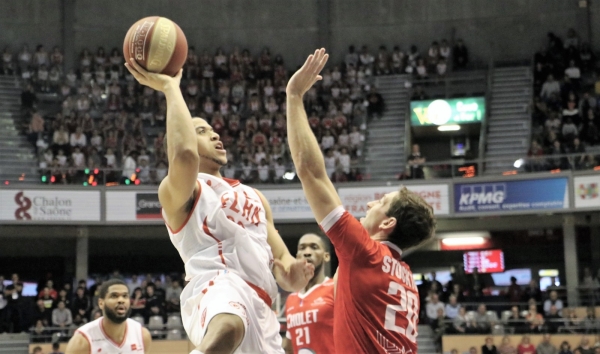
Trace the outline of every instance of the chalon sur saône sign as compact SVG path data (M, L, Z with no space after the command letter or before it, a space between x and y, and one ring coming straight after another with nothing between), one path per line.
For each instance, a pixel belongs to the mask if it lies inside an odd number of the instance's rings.
M485 97L468 97L470 98L446 99L442 99L418 101L411 101L411 126L437 126L451 124L461 125L462 124L481 123L485 116Z

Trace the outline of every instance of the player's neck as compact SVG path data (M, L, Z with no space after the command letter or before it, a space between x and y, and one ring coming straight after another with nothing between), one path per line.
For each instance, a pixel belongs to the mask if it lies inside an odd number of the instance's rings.
M199 167L198 172L201 173L207 174L218 178L222 178L222 176L220 173L220 169L216 169L206 168Z
M386 233L380 231L370 236L371 239L378 242L387 241L387 237L388 238Z
M112 322L105 317L102 317L102 328L104 332L113 342L117 343L121 343L125 337L125 333L127 326L127 322L125 321L119 324Z
M303 289L302 293L306 293L308 291L314 286L320 284L325 280L325 276L323 271L322 271L317 274L315 274L313 278L308 282L307 286Z

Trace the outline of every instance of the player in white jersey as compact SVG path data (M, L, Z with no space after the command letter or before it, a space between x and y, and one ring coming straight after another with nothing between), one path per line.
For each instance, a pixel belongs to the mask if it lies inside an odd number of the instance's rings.
M271 271L272 267L278 284L286 291L301 290L313 276L314 266L303 260L297 260L290 254L274 226L269 204L261 193L236 181L223 179L219 169L227 164L226 152L216 133L204 119L192 118L180 90L181 71L174 77L147 72L133 61L127 67L134 77L142 84L165 93L167 104L166 144L170 170L159 186L159 198L171 240L185 264L187 284L181 296L182 320L189 338L196 347L195 353L283 353L277 319L270 305L278 291Z
M119 279L112 279L100 285L98 305L103 312L103 316L79 328L68 343L65 354L114 353L127 354L131 353L142 354L150 353L151 336L148 330L136 321L128 318L131 311L129 290L125 282Z

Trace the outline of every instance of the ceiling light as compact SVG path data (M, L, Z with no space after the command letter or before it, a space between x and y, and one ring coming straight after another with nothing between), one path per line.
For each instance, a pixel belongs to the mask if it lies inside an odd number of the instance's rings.
M441 125L443 126L438 126L438 131L456 131L460 130L460 126L458 125Z
M474 237L464 237L448 238L442 239L442 243L447 246L464 246L479 245L483 245L486 241L486 239L482 237L476 236Z

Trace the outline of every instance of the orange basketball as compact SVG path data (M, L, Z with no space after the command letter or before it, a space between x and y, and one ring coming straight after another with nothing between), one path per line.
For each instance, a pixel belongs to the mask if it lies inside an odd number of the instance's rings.
M186 38L180 27L175 23L167 18L156 16L141 19L131 26L124 39L123 48L124 58L128 63L132 57L140 65L150 72L166 74L166 75L175 76L185 63L187 57L188 47Z

